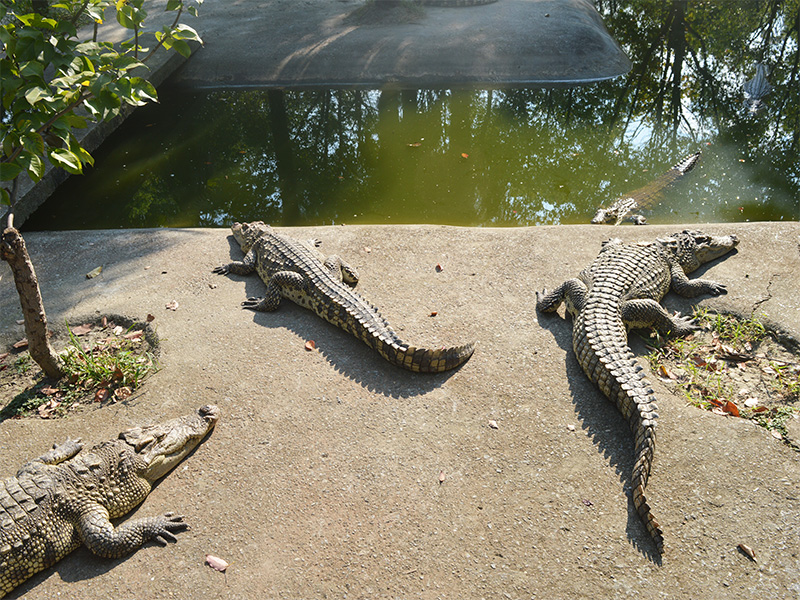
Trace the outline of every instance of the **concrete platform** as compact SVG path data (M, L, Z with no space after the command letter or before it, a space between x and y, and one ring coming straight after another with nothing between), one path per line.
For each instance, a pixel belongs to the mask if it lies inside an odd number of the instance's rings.
M211 268L242 256L224 230L160 230L30 233L26 237L37 266L51 321L99 312L143 317L152 312L162 343L161 368L129 402L84 410L59 421L21 420L0 422L0 473L7 475L66 436L98 442L129 426L173 417L210 401L221 405L222 419L212 436L156 488L136 514L183 513L192 528L166 549L151 545L120 561L98 560L83 548L12 593L9 598L117 599L210 598L682 598L755 599L796 597L800 575L800 456L751 423L694 409L654 379L661 415L655 465L647 492L664 529L667 550L662 567L650 560L650 542L625 492L632 463L632 437L618 412L586 379L571 352L569 321L535 313L534 292L575 275L597 255L601 241L613 235L629 240L651 239L682 227L573 226L501 229L424 226L346 226L283 230L300 238L321 238L323 251L348 258L362 274L359 288L409 342L429 346L478 340L475 356L456 373L433 376L410 374L391 366L358 341L289 302L270 315L241 310L240 301L265 289L258 279L214 276ZM800 340L800 223L751 223L705 225L710 233L735 233L742 239L737 252L700 272L728 285L728 295L698 300L708 308L758 315ZM19 310L6 264L0 265L0 330L6 340L20 337ZM207 552L231 562L226 578L202 564ZM694 303L669 295L666 306L687 311ZM736 551L739 542L756 549L757 564ZM103 264L102 276L88 281L85 274ZM303 349L308 339L316 340L316 352ZM164 308L171 300L180 302L177 312Z

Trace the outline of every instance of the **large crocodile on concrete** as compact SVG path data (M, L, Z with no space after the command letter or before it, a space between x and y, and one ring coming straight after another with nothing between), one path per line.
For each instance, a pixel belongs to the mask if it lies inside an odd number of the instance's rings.
M657 410L654 393L628 345L626 328L654 327L661 335L686 335L696 328L691 319L670 315L658 302L671 289L681 296L695 297L701 294L719 295L726 291L725 286L713 281L701 279L690 280L686 275L705 263L726 254L739 243L735 235L713 236L694 231L685 231L657 241L626 244L617 239L606 241L596 260L576 278L567 280L551 293L537 294L537 309L542 312L554 312L563 302L573 319L573 349L584 372L618 408L628 421L635 438L635 459L631 479L633 504L655 543L659 553L663 552L663 535L644 494L653 461Z
M234 223L230 229L245 255L242 261L236 261L216 268L212 271L219 274L231 273L245 275L257 272L267 287L265 298L250 298L241 305L246 308L259 311L275 311L283 297L311 310L327 321L360 339L391 363L404 369L420 372L442 372L457 367L467 361L473 353L474 344L448 348L426 349L412 347L401 340L374 306L348 287L357 283L358 276L355 270L335 255L325 259L315 248L318 242L303 243L276 233L262 222Z
M157 517L138 518L114 527L109 520L121 517L131 511L145 499L154 483L168 472L196 447L215 425L219 412L217 406L207 405L188 415L157 425L134 428L120 433L118 439L100 444L83 453L80 440L69 440L23 466L16 475L0 483L0 598L36 573L54 564L83 543L101 557L116 558L132 552L151 539L165 544L176 539L173 533L188 527L181 516L170 513Z
M647 221L640 211L648 209L661 200L666 189L687 173L692 170L699 160L702 153L697 152L684 158L659 177L646 185L620 197L612 203L611 207L598 209L591 222L595 224L613 223L618 226L623 220L629 220L638 225L645 225Z

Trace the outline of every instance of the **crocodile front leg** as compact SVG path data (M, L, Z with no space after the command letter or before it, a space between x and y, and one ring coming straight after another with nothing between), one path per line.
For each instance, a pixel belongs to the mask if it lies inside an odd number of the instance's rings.
M676 293L681 296L689 298L693 298L703 294L709 294L715 296L727 293L726 285L710 280L700 279L690 280L685 273L680 265L676 263L671 266L671 289Z
M230 273L241 275L248 275L254 272L256 267L256 256L255 252L252 248L245 256L242 261L234 261L222 266L215 267L212 272L217 274L224 275Z
M262 298L255 297L249 298L241 304L243 308L249 309L261 312L270 312L277 309L284 294L291 298L295 298L305 293L306 287L306 280L301 274L293 271L280 271L270 276L267 286L266 295Z
M188 525L183 521L183 516L170 513L157 517L140 518L125 522L116 528L110 523L108 511L102 505L93 505L80 516L77 527L81 540L96 555L107 558L118 558L134 551L150 540L154 540L163 545L178 540L173 533L186 529Z
M620 306L622 319L630 329L654 327L664 338L670 335L679 336L685 336L697 329L693 319L678 315L670 315L659 303L652 299L634 299L623 301Z

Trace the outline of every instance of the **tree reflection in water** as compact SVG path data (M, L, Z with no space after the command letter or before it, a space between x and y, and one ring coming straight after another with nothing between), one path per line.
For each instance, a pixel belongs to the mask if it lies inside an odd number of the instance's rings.
M725 1L675 0L595 0L609 28L635 64L630 74L614 81L572 89L406 90L219 91L206 93L162 92L162 104L139 111L103 146L92 174L70 180L26 225L27 229L162 226L224 226L235 220L260 219L278 225L311 225L337 223L438 223L497 226L589 222L596 208L658 176L684 155L702 149L703 161L648 217L652 223L800 219L800 104L799 65L800 0ZM744 104L743 83L754 76L756 63L766 64L774 91L764 98L765 109L753 114Z

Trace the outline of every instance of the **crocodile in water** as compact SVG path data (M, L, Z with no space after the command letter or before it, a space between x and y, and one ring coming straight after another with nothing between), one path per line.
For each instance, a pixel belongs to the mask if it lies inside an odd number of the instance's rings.
M755 65L756 72L753 78L745 82L743 89L745 97L745 105L750 113L754 114L760 111L765 105L762 99L773 90L773 86L769 82L767 78L769 74L768 67L760 62Z
M157 425L134 428L121 433L118 439L100 444L83 453L80 440L69 440L23 466L16 475L0 483L0 598L36 573L52 565L82 544L101 557L116 558L131 553L150 539L164 544L177 538L172 533L187 528L181 516L170 513L157 517L138 518L114 527L109 520L121 517L131 511L145 499L154 483L168 472L193 450L214 426L218 418L218 407L211 405L199 408L195 413Z
M401 340L374 306L348 287L357 283L358 277L354 269L335 256L323 258L315 248L316 242L304 243L276 233L262 222L234 223L230 229L246 256L242 259L214 269L214 273L246 275L256 271L267 286L266 296L262 298L251 298L241 304L246 308L261 311L277 310L282 296L313 311L322 318L359 338L393 364L408 370L422 372L440 372L455 368L467 361L473 353L474 344L448 348L426 349L410 346Z
M635 438L635 458L631 481L633 504L660 552L664 551L662 530L653 515L644 494L653 461L657 412L654 393L628 345L626 328L653 327L663 335L686 335L696 327L690 319L670 315L658 302L671 289L684 297L695 297L701 294L718 295L726 291L724 285L704 279L689 280L686 274L730 251L739 243L735 235L713 236L694 231L685 231L653 242L626 244L617 239L606 242L597 259L576 278L568 280L552 292L537 297L537 309L542 312L556 312L562 301L573 318L573 349L584 372L618 408L628 421Z
M638 225L646 225L646 219L639 211L648 209L662 199L664 191L678 179L694 168L701 156L701 152L697 152L684 158L665 173L645 186L620 197L608 208L599 208L590 223L601 224L613 222L616 226L624 220L629 220Z

